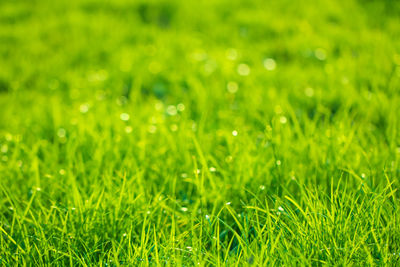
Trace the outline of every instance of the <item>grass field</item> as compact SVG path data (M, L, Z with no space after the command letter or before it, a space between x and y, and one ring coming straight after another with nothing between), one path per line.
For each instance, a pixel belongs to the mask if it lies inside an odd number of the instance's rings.
M48 0L20 1L1 0L0 9L0 265L83 266L217 266L308 265L400 266L400 64L400 2L387 0L311 1L270 0L238 1L96 1Z

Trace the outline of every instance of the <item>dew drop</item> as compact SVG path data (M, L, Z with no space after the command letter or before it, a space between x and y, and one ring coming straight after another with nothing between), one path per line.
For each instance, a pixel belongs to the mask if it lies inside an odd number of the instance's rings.
M169 105L166 110L167 114L171 116L175 116L177 113L177 108L173 105Z
M81 104L79 109L82 114L83 112L83 114L88 112L89 110L89 105L87 104Z
M181 112L185 110L185 105L181 103L180 102L177 106L177 110Z
M250 73L250 67L246 64L242 63L238 65L237 71L239 75L244 76L248 76Z
M307 97L311 97L314 95L314 91L313 88L309 87L308 86L305 90L305 94Z
M232 61L236 60L238 55L237 50L232 48L231 48L226 51L226 55L227 59L231 60Z
M326 52L325 50L321 48L317 48L315 51L315 56L317 59L322 61L326 59Z
M127 113L121 113L120 115L120 119L123 121L128 121L130 119L130 115Z
M59 128L57 132L57 136L60 138L65 138L66 134L66 130L63 128Z
M125 132L129 134L130 133L131 133L133 129L132 128L131 126L126 126L125 128Z
M267 69L268 71L272 71L275 70L276 66L276 63L274 59L270 58L266 58L263 63L263 64L266 70Z
M7 144L3 144L1 147L1 149L0 149L2 153L7 153L8 149L8 145Z
M227 87L227 91L232 94L236 93L238 90L238 84L236 82L230 81L229 83L228 81Z
M148 132L152 134L154 134L156 132L157 128L155 125L150 125L148 128Z

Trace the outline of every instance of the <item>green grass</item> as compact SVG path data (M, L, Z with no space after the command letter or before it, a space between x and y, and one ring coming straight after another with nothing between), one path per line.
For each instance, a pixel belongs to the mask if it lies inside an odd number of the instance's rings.
M0 8L0 265L94 266L145 265L160 266L326 265L396 265L400 264L400 28L400 3L396 1L353 0L345 1L225 1L38 1L14 1L2 0Z

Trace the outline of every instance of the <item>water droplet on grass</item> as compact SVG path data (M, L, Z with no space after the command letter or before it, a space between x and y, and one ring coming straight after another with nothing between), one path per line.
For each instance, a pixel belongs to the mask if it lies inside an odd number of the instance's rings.
M248 76L250 73L250 68L247 64L241 63L243 64L239 64L237 70L238 74L242 76Z
M89 105L87 104L81 104L79 109L82 114L83 112L83 114L88 112L89 110Z
M177 110L181 112L185 110L185 105L181 103L180 102L177 106Z
M274 59L270 58L266 58L263 63L263 64L265 68L266 69L270 71L271 71L275 70L276 66L276 63Z
M163 109L164 105L162 102L158 102L155 104L155 108L157 111L161 111Z
M130 115L126 113L121 113L120 115L120 119L123 121L128 121L130 119Z
M227 91L232 94L236 93L238 90L238 84L236 82L230 81L229 83L228 81L227 87Z
M66 130L63 128L59 128L57 132L57 136L60 138L65 138L66 134Z
M321 48L317 48L315 51L315 56L317 59L322 61L326 59L326 52L325 50Z
M7 142L8 140L8 142L12 141L13 137L10 133L6 133L5 136Z
M150 125L148 129L148 132L152 134L156 132L157 128L156 126L152 125Z
M314 91L313 88L309 87L308 86L305 90L305 94L307 97L311 97L314 95Z
M7 144L3 144L1 147L1 149L0 149L2 153L7 153L8 149L8 145Z
M233 133L232 134L233 136L237 136L238 134L239 133L235 130L231 132Z
M132 128L131 126L126 126L125 128L125 132L129 134L130 133L131 133L133 129Z
M236 60L238 56L237 50L232 48L231 48L226 51L226 55L227 59L231 60L232 61Z
M175 116L177 113L177 108L173 105L169 105L166 110L167 114L171 116Z
M228 155L225 159L225 161L228 163L232 162L233 158L233 157L229 155L229 157Z

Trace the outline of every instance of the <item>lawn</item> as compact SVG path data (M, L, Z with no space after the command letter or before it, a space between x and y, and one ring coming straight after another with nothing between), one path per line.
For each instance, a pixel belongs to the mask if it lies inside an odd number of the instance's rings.
M236 0L163 1L91 0L1 0L0 6L0 266L7 266L148 266L318 266L323 265L396 266L400 264L400 77L400 2L388 0L309 1L269 0L240 1Z

